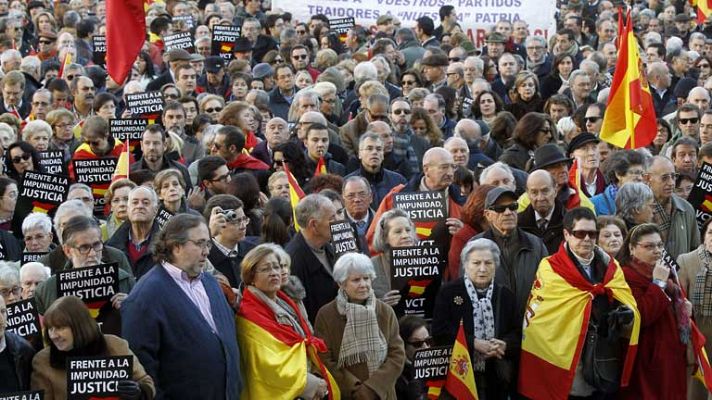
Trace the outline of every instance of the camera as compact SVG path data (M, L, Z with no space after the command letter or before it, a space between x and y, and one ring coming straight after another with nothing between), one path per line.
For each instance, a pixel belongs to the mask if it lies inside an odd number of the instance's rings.
M220 212L225 218L227 222L233 222L237 220L238 216L234 209L229 209L228 210L224 210L220 211Z

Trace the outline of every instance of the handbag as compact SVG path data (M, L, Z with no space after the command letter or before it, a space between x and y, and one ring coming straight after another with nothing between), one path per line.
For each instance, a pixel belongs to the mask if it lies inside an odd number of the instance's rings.
M586 335L581 361L584 380L597 390L606 394L616 393L620 387L620 380L624 353L620 341L620 328L630 322L632 318L632 311L623 305L608 313L609 328L607 336L601 336L598 330L598 324L590 320Z

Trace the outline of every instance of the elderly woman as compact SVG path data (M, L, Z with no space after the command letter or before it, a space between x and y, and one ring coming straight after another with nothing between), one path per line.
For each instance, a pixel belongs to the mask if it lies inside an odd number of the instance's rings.
M259 114L249 103L240 101L230 102L219 114L216 118L221 125L231 125L240 128L245 136L245 142L244 149L250 151L262 141L256 136L259 128L259 122L256 118L256 113Z
M315 327L318 336L324 338L329 350L321 356L324 362L333 375L341 391L341 399L396 399L395 384L404 366L405 354L403 342L399 335L398 321L391 307L376 299L370 284L376 276L371 262L366 255L354 253L347 253L339 258L333 269L333 276L339 287L336 299L325 305L317 313Z
M530 71L521 71L515 77L513 87L509 93L512 102L506 106L506 109L512 113L517 119L521 119L526 114L530 112L543 112L544 101L540 95L539 90L539 81L536 74Z
M26 299L34 297L34 293L37 286L49 278L51 270L43 264L38 262L30 262L23 265L20 269L20 282L22 289L22 298Z
M0 294L3 298L6 304L8 305L21 300L22 289L20 283L20 275L17 267L13 264L2 261L0 261Z
M686 300L682 291L675 279L675 274L662 260L664 245L658 225L645 223L633 228L626 239L620 259L624 276L636 301L641 318L641 325L638 346L638 352L628 387L622 389L618 397L622 399L686 399L687 381L687 349L690 339L690 321L692 310L692 304Z
M485 199L490 190L494 189L496 186L485 184L480 185L471 193L462 209L461 219L464 223L463 228L458 231L452 238L448 255L448 265L447 269L443 275L443 282L455 280L461 276L460 254L462 250L469 241L476 235L487 230L488 226L486 219L484 217L485 203Z
M655 202L654 196L652 190L645 184L641 182L632 182L625 185L618 190L616 197L616 216L623 220L629 230L638 225L643 223L652 222Z
M373 250L378 254L371 258L376 275L372 285L376 297L380 299L387 304L393 306L397 305L401 298L399 290L391 290L390 249L417 245L418 240L415 227L405 211L398 209L394 209L384 213L377 223L375 230L373 242Z
M51 137L49 145L49 150L58 150L63 151L65 161L68 161L71 157L73 149L79 146L79 140L74 135L73 129L76 124L74 116L69 110L62 108L61 108L48 112L46 120L53 129L53 134Z
M52 135L52 127L46 122L42 120L29 121L22 131L22 139L30 144L38 151L48 151L50 139Z
M604 215L597 218L598 240L598 245L610 256L616 259L622 247L623 243L628 231L623 220L617 217Z
M93 110L95 114L100 116L107 120L107 121L116 118L117 102L117 98L112 94L107 92L103 92L96 95L96 96L93 102Z
M552 131L551 123L545 114L533 112L526 115L520 119L515 127L512 138L514 143L502 153L499 160L506 163L511 167L523 170L527 170L527 165L533 157L535 151L538 147L551 142L556 132Z
M331 391L339 389L329 387L329 379L324 379L328 373L323 362L314 354L327 351L324 341L313 336L312 330L303 311L286 293L280 290L283 284L284 258L276 250L277 245L263 244L256 247L246 254L241 265L241 277L245 287L237 315L237 331L244 376L245 385L241 398L246 399L293 398L321 399Z
M22 229L25 247L24 252L35 253L46 253L54 249L52 227L52 222L47 214L38 212L32 212L22 221Z
M136 187L136 184L128 179L119 179L111 183L105 195L106 203L110 205L110 213L106 224L107 236L111 237L121 225L127 220L128 210L128 195L131 190Z
M147 374L139 360L130 349L127 341L116 336L102 333L96 321L92 318L88 309L79 298L73 296L61 297L51 305L44 315L45 336L49 346L38 353L32 361L31 390L44 390L44 399L67 399L67 371L66 367L68 358L78 356L91 357L128 356L133 358L131 378L118 381L117 396L123 399L151 399L156 395L153 379Z
M436 299L432 324L432 333L436 343L440 345L451 345L455 340L461 319L462 321L475 373L476 384L480 398L493 399L507 399L510 385L516 385L511 374L510 361L517 358L521 339L519 332L522 322L515 319L516 307L513 294L509 289L494 282L495 271L499 268L500 258L500 248L490 239L481 238L468 242L461 254L461 263L464 273L462 277L442 287Z
M219 113L222 111L225 106L224 98L216 95L208 94L202 98L199 102L199 109L201 114L206 114L210 116L217 121Z
M602 193L596 195L591 198L591 202L594 203L596 215L616 215L616 206L615 202L617 193L620 188L627 183L632 182L642 182L646 170L645 165L645 160L642 154L633 150L623 150L612 154L604 164L603 170L608 171L606 177L609 184Z
M712 298L709 294L712 286L712 219L708 219L705 223L702 230L703 238L702 244L693 251L679 256L677 262L680 267L679 274L680 285L692 303L695 320L699 329L706 338L705 349L708 354L712 354ZM688 399L709 399L708 392L702 384L695 379L688 379Z
M159 172L153 180L155 189L160 200L160 206L173 214L186 213L201 215L196 211L188 208L185 197L186 189L186 183L181 172L175 169L167 169Z

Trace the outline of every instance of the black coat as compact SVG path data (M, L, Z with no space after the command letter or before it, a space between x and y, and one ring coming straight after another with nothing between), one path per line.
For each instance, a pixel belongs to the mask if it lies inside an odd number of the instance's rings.
M128 247L129 235L131 224L127 221L121 225L106 243L106 244L115 248L126 254L126 258L128 259ZM145 253L137 260L135 264L131 264L132 271L137 280L140 278L152 268L155 263L153 259L153 254L150 246ZM160 230L158 222L155 219L149 235L149 240L142 245L149 246L149 244L152 239L156 238ZM130 258L128 263L131 263Z
M563 234L563 216L566 210L564 206L559 201L555 201L554 211L545 231L542 232L539 228L536 221L535 212L531 204L518 216L518 226L525 231L542 239L546 247L549 254L555 254L564 239Z
M146 91L156 91L160 90L163 85L170 83L174 83L174 80L170 72L170 69L167 68L166 71L148 83L146 87Z
M30 344L30 343L18 335L9 331L5 331L6 351L9 351L12 358L16 376L18 380L17 384L20 390L30 390L30 378L32 370L32 360L35 354L35 351ZM7 377L2 378L7 380Z
M23 252L21 242L11 233L7 231L0 230L0 260L13 261L21 261Z
M228 279L231 287L238 288L241 282L241 263L247 253L257 245L250 240L244 240L238 243L238 254L234 257L229 257L222 252L217 246L213 245L208 256L208 259L214 267Z
M332 301L336 297L338 290L338 286L332 277L312 251L306 242L300 231L284 248L290 256L292 261L291 268L292 274L298 277L304 286L306 293L306 297L304 300L304 305L311 323L314 324L317 313L321 307ZM327 243L326 247L326 255L330 265L333 267L335 260L333 249Z

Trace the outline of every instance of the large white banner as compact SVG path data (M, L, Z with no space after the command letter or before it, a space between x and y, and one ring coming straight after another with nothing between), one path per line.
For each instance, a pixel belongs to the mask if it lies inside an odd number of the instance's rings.
M401 27L414 27L418 18L428 16L434 20L436 28L439 24L439 8L444 5L453 5L458 16L458 21L478 49L483 46L486 35L497 22L503 20L511 21L524 20L528 23L530 35L541 35L548 38L555 33L556 0L324 0L314 1L272 0L272 6L291 13L294 19L300 22L308 22L312 15L324 14L330 19L337 18L354 17L357 24L370 28L376 26L376 21L380 15L389 14L396 16L401 22Z

